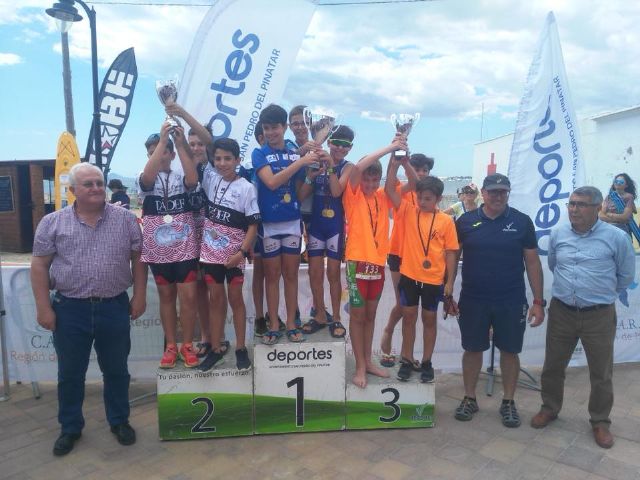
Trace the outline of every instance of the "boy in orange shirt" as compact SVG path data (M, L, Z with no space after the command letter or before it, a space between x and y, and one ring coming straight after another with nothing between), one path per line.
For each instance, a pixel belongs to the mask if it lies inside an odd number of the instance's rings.
M389 164L385 190L395 209L395 220L403 224L404 235L401 251L400 280L398 286L402 308L402 343L400 367L397 376L399 380L406 381L410 378L413 368L413 350L415 341L418 304L422 304L423 340L423 356L421 364L420 381L425 382L434 382L434 374L431 359L435 345L437 330L437 308L442 295L444 282L444 296L450 296L453 291L454 272L456 267L458 244L455 225L451 217L439 211L437 205L441 200L444 187L443 182L436 177L427 177L418 181L415 185L417 205L403 199L400 193L396 190L397 172L401 164L406 171L411 168L406 157L397 159L393 157ZM414 181L412 175L407 175L412 186Z
M385 155L400 149L407 149L406 138L398 134L391 144L363 157L352 169L343 196L347 234L345 257L350 306L349 334L356 363L356 372L352 380L357 387L365 388L367 384L367 373L388 378L388 372L372 363L372 344L376 313L384 282L384 267L389 246L389 218L388 211L391 205L380 184L382 169L379 159Z
M404 235L402 223L397 222L394 210L393 223L389 244L389 252L387 260L393 285L395 297L395 304L390 312L388 321L384 329L381 341L381 348L382 352L380 364L385 367L393 367L395 363L395 356L391 353L392 347L392 339L395 328L402 318L402 308L398 288L400 277L400 267L401 261L400 252ZM409 158L409 163L412 168L405 172L407 176L415 174L417 178L416 182L428 176L434 165L434 159L420 153L413 153ZM403 200L410 201L413 205L417 205L415 184L397 182L396 189L400 191ZM420 362L414 362L418 368Z

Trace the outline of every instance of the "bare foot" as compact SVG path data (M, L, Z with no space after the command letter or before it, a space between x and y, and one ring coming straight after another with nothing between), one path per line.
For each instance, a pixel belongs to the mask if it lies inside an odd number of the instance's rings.
M364 389L367 385L367 381L366 372L360 372L356 371L356 373L352 378L352 383L358 387Z
M373 375L384 378L388 378L390 376L389 372L385 369L380 368L371 363L366 365L366 372Z

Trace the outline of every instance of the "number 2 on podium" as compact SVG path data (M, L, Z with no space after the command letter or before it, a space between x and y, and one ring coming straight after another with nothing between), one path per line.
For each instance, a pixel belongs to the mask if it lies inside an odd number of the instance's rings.
M297 377L286 383L288 388L290 388L294 385L296 385L296 427L304 427L304 377Z

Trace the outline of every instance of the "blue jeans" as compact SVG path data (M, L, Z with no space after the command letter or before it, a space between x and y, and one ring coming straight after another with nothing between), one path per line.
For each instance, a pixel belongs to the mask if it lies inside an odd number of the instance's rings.
M110 425L117 425L128 421L130 411L128 399L130 376L128 371L127 362L131 344L130 337L129 301L126 291L112 299L99 302L65 297L59 294L54 295L52 304L56 317L56 328L53 335L55 348L58 358L58 395L59 409L58 418L62 433L80 433L85 424L82 412L86 376L92 345L95 349L99 366L103 374L104 389L103 394L107 420Z

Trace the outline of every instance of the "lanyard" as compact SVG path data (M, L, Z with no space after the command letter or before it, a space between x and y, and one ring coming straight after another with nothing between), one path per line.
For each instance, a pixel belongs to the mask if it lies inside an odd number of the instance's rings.
M369 204L369 200L365 197L367 204L368 211L370 220L370 224L373 232L374 242L377 248L377 240L376 240L378 224L379 210L377 199L374 192L374 198L376 213L376 221L374 226L372 211Z
M221 177L216 186L214 194L213 203L216 205L222 206L222 201L224 197L230 188L231 184L238 178L238 175L236 175L233 180L231 180L223 191L221 196L220 199L217 199L218 192L222 182L224 179Z
M420 214L421 212L418 208L417 215L417 223L419 235L423 250L426 259L428 255L432 234L436 213L434 210L433 214L432 219L429 231L427 244L425 249L424 239L422 233L420 226Z

